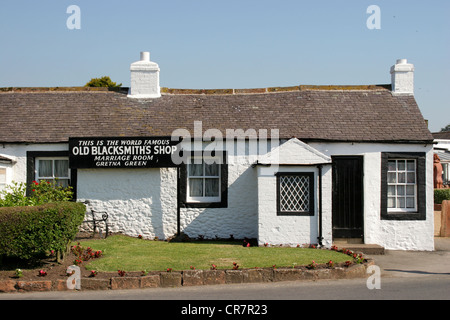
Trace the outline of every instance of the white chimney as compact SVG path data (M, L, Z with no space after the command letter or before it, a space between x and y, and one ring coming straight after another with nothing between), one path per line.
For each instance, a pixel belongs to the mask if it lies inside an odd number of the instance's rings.
M390 73L391 73L392 94L414 95L414 65L407 63L407 59L398 59L395 65L391 67Z
M150 52L140 52L140 61L135 62L131 64L130 68L131 76L131 83L129 92L128 97L133 98L157 98L161 97L160 91L159 78L159 72L160 70L158 64L150 61Z

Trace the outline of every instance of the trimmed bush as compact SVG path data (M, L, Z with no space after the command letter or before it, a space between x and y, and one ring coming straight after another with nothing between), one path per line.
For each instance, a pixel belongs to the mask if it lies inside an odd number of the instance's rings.
M450 200L450 188L446 188L448 189L434 189L434 203L437 204L442 204L442 201L446 200Z
M67 251L70 243L75 237L84 218L86 209L84 204L73 202L58 202L56 203L50 203L38 206L22 207L6 207L0 208L0 256L16 257L22 259L32 259L41 257L53 251L59 257L63 257Z

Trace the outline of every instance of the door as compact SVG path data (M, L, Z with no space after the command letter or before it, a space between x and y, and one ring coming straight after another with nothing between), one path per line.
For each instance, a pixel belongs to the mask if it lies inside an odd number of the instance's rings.
M335 156L331 158L333 162L332 187L332 216L333 238L363 238L363 156Z

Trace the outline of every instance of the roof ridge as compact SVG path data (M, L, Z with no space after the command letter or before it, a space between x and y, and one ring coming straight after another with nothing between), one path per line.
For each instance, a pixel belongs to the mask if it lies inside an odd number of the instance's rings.
M307 85L287 86L259 88L227 89L185 89L161 87L161 93L164 94L182 95L195 94L218 95L252 94L271 93L301 91L376 91L391 90L391 84L379 84L377 85ZM93 92L108 92L110 91L122 93L127 93L129 88L127 87L114 88L100 87L68 86L70 87L0 87L0 93L11 92L24 92L28 93L33 92L82 92L86 91Z
M281 92L304 91L353 91L372 91L391 90L391 84L380 84L378 85L300 85L296 86L255 88L233 89L184 89L161 87L161 93L166 94L251 94L272 93Z
M116 87L117 88L99 87L95 87L73 86L66 87L0 87L0 93L11 92L24 92L28 93L33 92L82 92L86 91L99 92L106 92L110 91L119 92L123 92L125 89L128 93L128 88Z

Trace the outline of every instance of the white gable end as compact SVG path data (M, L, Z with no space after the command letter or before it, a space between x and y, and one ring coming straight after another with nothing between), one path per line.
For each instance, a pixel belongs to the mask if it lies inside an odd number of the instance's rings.
M312 165L324 163L331 163L331 158L296 138L292 138L265 155L261 156L258 160L259 164L267 165L274 164L296 164L303 165L308 164Z

